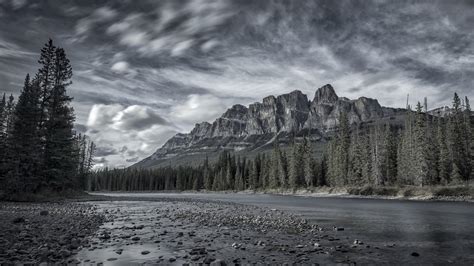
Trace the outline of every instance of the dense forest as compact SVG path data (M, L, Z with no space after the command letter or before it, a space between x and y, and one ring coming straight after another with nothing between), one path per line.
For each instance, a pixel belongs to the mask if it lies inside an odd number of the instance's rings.
M447 115L430 115L419 103L413 112L409 106L404 125L399 126L390 124L367 127L360 125L350 125L346 113L341 113L339 127L335 135L329 142L325 151L315 157L308 137L295 139L289 148L280 148L276 139L273 150L269 153L260 153L251 159L237 156L229 152L222 152L217 161L211 164L207 157L199 167L182 166L151 169L128 168L124 169L103 169L92 174L87 186L89 190L135 191L146 190L244 190L289 189L310 188L323 186L336 187L359 186L369 185L376 186L401 186L458 185L467 184L474 179L474 144L472 130L472 114L467 97L462 104L462 100L454 93L453 105Z
M4 198L14 198L23 194L45 192L58 192L67 190L84 188L87 174L91 171L95 146L85 135L76 134L73 128L73 124L75 120L74 111L70 105L72 98L67 95L66 90L71 83L72 73L72 68L63 48L56 47L50 39L42 48L38 62L40 66L36 74L32 78L27 73L21 93L16 102L12 94L7 98L4 93L0 101L0 196Z

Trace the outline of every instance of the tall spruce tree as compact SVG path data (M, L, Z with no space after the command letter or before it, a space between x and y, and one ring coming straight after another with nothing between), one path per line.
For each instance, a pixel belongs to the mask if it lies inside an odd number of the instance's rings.
M451 171L450 166L451 168L451 160L449 151L447 143L445 119L443 118L438 118L437 125L437 144L439 153L438 158L437 164L438 172L438 180L440 184L447 185L449 181Z
M385 179L388 184L396 185L397 181L396 179L397 177L397 136L394 130L392 130L391 126L387 123L385 130L386 130L385 135L385 143L384 141L385 146L384 151L385 149Z
M40 183L39 174L40 174L41 144L39 136L39 117L41 112L40 105L40 93L37 80L30 82L30 78L28 74L25 79L24 86L13 113L14 119L7 141L9 147L8 152L11 159L9 162L9 167L12 172L9 189L12 189L11 193L28 192L35 192Z
M302 157L304 181L305 181L306 187L310 187L314 186L315 176L314 168L313 155L311 144L307 137L303 137L302 153Z
M472 113L468 97L465 97L465 104L463 113L464 131L463 129L464 134L465 148L465 158L466 156L465 165L465 176L464 178L466 182L473 176L474 158L474 144L472 128Z
M56 48L54 53L53 86L48 103L47 110L48 119L45 124L45 141L44 162L46 182L56 189L61 190L67 187L79 185L75 181L75 171L77 151L75 150L74 139L73 124L75 120L74 112L70 104L72 98L66 94L66 88L71 84L72 70L70 63L66 56L65 51L61 48Z
M4 92L2 99L0 101L0 150L3 152L0 152L0 187L2 187L2 191L5 187L6 189L5 181L6 167L5 163L6 157L6 134L5 130L6 114L6 96Z
M269 178L269 187L272 188L276 188L278 187L280 183L279 176L280 176L279 172L280 152L278 144L278 140L277 138L274 142L274 146L272 151L271 158Z
M466 174L466 161L467 161L465 149L464 132L463 133L464 126L463 111L462 113L461 101L457 93L454 93L453 102L452 112L450 116L449 127L449 147L452 160L451 178L450 178L452 182L456 182L458 183L464 181Z
M422 112L422 107L419 101L416 108L416 121L414 131L415 144L414 149L414 153L415 155L413 164L415 176L414 184L419 186L423 186L429 184L428 180L430 179L429 172L429 161L428 156L426 152L426 148L428 144L425 126L426 128L425 120L426 116Z
M339 145L338 144L336 149L337 155L337 162L338 166L336 180L337 185L342 186L347 185L349 166L349 154L348 152L350 148L350 126L346 111L340 112L339 121L339 128L337 140Z
M293 144L290 149L290 153L288 157L288 184L289 188L294 189L296 189L300 184L299 179L300 181L301 168L302 164L301 163L302 161L300 148L298 144L294 143Z

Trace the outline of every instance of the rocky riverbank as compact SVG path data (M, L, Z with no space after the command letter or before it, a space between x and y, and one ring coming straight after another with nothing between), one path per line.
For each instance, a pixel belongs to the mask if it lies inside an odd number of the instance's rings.
M347 229L335 225L323 227L309 222L296 215L274 209L229 203L179 199L161 199L153 201L128 201L121 199L113 202L96 202L97 210L107 215L110 221L104 224L90 240L91 246L83 249L74 257L77 261L89 263L113 262L117 263L176 264L196 264L200 263L213 265L236 264L252 264L293 263L310 264L314 263L327 264L353 264L357 263L368 264L382 263L386 257L395 257L395 245L378 246L363 239L349 238L346 233Z
M22 203L0 202L0 265L11 264L38 264L43 262L54 263L62 263L74 262L70 259L83 247L89 245L89 240L87 237L93 234L105 220L105 216L97 213L95 207L87 204L73 203Z
M98 195L93 197L61 203L0 203L0 264L38 263L127 264L163 264L167 265L198 264L224 265L243 264L321 264L325 265L342 264L434 264L442 262L463 264L472 262L472 257L451 256L440 249L438 256L428 256L432 250L428 242L411 243L378 239L361 230L356 232L350 222L346 228L325 218L329 214L322 212L317 223L303 219L302 213L243 204L199 199L166 197L136 197L122 196L110 197ZM469 245L461 254L469 254Z

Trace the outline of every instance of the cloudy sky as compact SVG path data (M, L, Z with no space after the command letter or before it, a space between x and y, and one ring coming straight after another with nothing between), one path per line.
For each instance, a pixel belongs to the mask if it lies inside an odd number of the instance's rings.
M257 101L268 95L276 95L298 89L312 97L316 88L328 83L333 84L339 96L353 98L367 96L379 99L383 106L404 107L408 92L413 102L428 97L430 107L449 104L454 91L474 99L474 1L246 1L216 1L196 0L144 1L46 0L42 1L14 0L0 0L0 90L18 95L25 73L36 73L38 52L49 37L66 50L74 70L73 84L69 90L77 116L77 129L87 133L98 145L97 161L99 166L123 167L131 164L151 154L174 133L189 131L196 122L211 121L234 103L248 104Z

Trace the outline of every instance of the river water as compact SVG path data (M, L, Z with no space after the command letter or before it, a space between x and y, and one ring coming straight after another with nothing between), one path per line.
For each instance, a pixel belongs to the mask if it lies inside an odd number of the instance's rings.
M474 203L463 202L417 201L353 198L321 197L288 196L264 194L219 193L107 193L99 195L135 197L154 199L169 197L174 198L202 199L247 204L289 211L300 215L313 222L322 226L333 226L344 227L346 232L353 237L381 245L392 244L403 250L416 252L425 257L439 258L440 265L451 261L444 258L465 258L462 260L474 262ZM142 204L148 204L145 200Z

